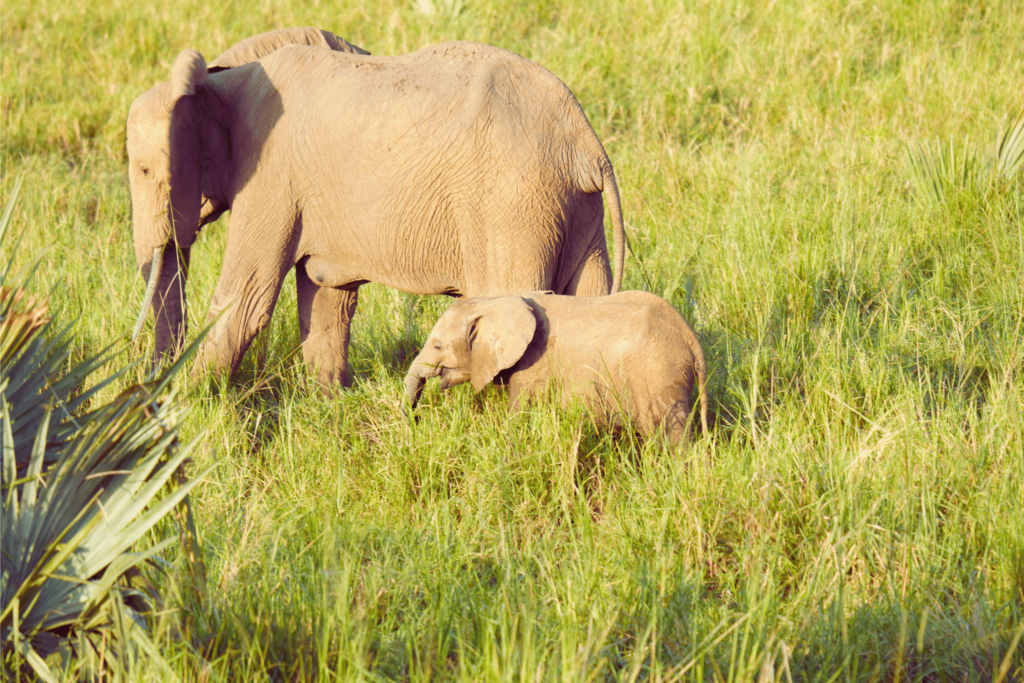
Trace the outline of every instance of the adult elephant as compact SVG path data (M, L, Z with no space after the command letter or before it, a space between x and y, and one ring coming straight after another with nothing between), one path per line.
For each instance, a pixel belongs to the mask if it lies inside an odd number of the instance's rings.
M169 190L170 172L168 167L162 174L166 186L154 188L152 183L135 183L130 171L129 178L133 199L133 219L138 262L149 281L142 308L133 332L133 341L139 336L151 303L154 309L155 325L155 359L174 354L182 348L187 330L185 283L190 257L190 245L204 225L214 222L228 208L217 204L204 192L211 178L200 184L200 190L203 194L199 222L193 231L183 224L172 229L169 223L174 217L169 212L172 194ZM370 55L367 51L327 31L313 27L279 29L247 38L221 54L209 64L207 69L210 74L254 62L287 45L306 45L355 54ZM135 142L142 145L145 154L157 153L166 157L164 163L170 163L169 119L158 111L150 111L149 118L153 121L164 119L155 131L136 131L136 135L157 135L153 140ZM176 248L160 250L161 258L154 261L151 257L157 252L142 254L137 248L147 242L153 229L166 232L168 241ZM155 101L143 105L144 96L136 100L141 108L158 106ZM132 127L129 123L128 134L132 140ZM159 152L152 148L157 144L161 145ZM154 170L147 166L147 174Z
M436 45L404 56L382 57L345 53L306 45L285 45L254 61L210 74L200 53L187 49L176 58L170 79L135 100L128 118L128 149L136 254L149 283L140 321L152 302L156 321L156 357L175 352L185 338L184 287L191 246L201 226L228 210L232 213L222 271L209 312L209 321L221 316L199 350L198 366L234 372L255 335L268 324L287 270L296 269L300 330L304 359L322 383L350 384L347 358L350 325L360 285L373 280L410 293L486 296L541 289L593 297L620 290L625 232L611 163L576 99L564 84L544 68L501 48L459 42ZM602 190L607 190L618 258L613 279L603 229Z

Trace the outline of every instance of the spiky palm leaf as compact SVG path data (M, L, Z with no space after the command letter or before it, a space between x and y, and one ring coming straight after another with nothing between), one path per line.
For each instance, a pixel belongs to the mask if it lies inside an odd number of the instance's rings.
M41 422L46 405L54 405L56 411L49 423L43 464L48 465L55 461L68 438L73 434L86 416L81 415L82 410L96 394L118 378L123 371L116 373L87 390L74 395L83 385L86 378L110 360L110 353L102 352L63 372L69 353L71 324L55 331L40 297L25 294L24 285L30 280L35 269L34 263L20 273L12 273L14 258L10 257L3 271L2 302L0 306L0 324L3 332L0 344L0 362L6 383L3 390L11 410L12 436L18 471L23 474L37 435L34 427ZM16 183L7 207L0 222L0 239L6 237L21 184L20 178ZM14 289L5 283L23 283ZM18 250L16 241L12 251Z
M918 196L935 203L942 204L963 193L977 192L984 193L997 185L996 180L1011 180L1024 162L1024 110L1008 128L998 136L990 154L984 154L967 139L958 143L952 136L946 145L939 141L926 140L907 146L907 158Z
M968 190L977 186L979 178L979 167L976 150L967 139L961 144L957 144L951 136L948 146L938 141L925 140L909 148L908 156L919 194L925 196L938 203L942 203L957 192Z
M136 543L182 500L206 472L161 497L168 481L183 465L197 441L179 448L176 427L185 410L169 383L195 345L174 365L85 414L74 414L88 398L122 374L122 370L74 399L69 396L112 355L95 356L59 374L65 366L71 341L69 327L51 330L45 300L29 295L26 286L33 269L11 276L10 255L0 283L0 480L0 534L3 540L0 568L0 642L3 646L3 669L9 673L28 665L42 680L58 680L46 657L56 654L67 668L69 662L90 662L92 668L125 667L129 651L156 656L141 615L128 604L146 596L122 581L136 567L177 539L166 540L140 553L129 552ZM0 237L8 232L11 205L0 222Z
M1024 109L1013 124L1001 135L997 145L996 154L996 168L1001 175L1008 180L1012 178L1024 163Z

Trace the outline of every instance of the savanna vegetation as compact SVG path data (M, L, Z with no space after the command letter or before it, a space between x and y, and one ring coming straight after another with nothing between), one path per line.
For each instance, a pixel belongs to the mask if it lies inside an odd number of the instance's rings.
M209 59L249 35L284 26L319 25L377 54L396 54L454 38L504 46L548 67L573 89L615 163L630 239L625 288L652 290L674 304L697 330L708 361L714 425L685 449L594 429L584 411L543 403L510 418L507 397L493 387L478 397L467 383L444 395L429 385L417 425L400 412L403 372L447 300L364 286L353 330L354 388L327 399L307 382L299 348L294 286L286 284L272 324L259 338L233 381L177 375L175 395L189 406L177 434L191 449L190 474L215 466L189 493L205 564L205 581L187 544L172 543L140 567L163 600L147 623L155 653L124 659L134 680L978 681L1024 680L1024 170L1015 170L1009 132L1024 106L1024 4L1011 0L735 0L563 1L443 0L194 2L7 0L2 16L0 200L8 208L16 180L24 182L2 250L19 268L40 257L32 285L71 328L70 365L112 347L122 368L148 355L150 330L133 346L129 333L144 291L133 254L124 131L131 100L167 77L177 51L195 47ZM191 257L190 336L200 331L220 268L228 217L204 230ZM147 377L141 362L91 396L108 402ZM180 531L170 516L138 540L139 550L153 548Z

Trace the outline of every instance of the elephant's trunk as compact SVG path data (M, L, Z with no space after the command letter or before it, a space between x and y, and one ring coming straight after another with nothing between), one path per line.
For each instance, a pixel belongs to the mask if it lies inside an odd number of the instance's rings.
M161 274L153 301L155 342L154 359L158 360L176 355L183 348L187 329L187 312L185 288L190 258L190 249L170 243L163 252Z
M155 338L154 361L174 355L182 348L186 332L186 311L185 288L189 259L189 248L182 249L172 242L153 249L151 261L143 266L143 271L149 270L146 292L132 335L133 341L137 340L150 309L154 312L154 332Z
M414 410L422 393L426 380L426 378L422 371L423 365L415 361L410 368L405 380L406 394L409 400L409 411Z

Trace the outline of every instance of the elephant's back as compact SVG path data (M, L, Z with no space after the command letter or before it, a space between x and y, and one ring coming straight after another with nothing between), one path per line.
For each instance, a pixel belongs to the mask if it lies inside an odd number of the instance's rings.
M547 85L561 94L569 90L560 79L544 67L505 48L467 41L452 41L425 47L415 52L384 59L408 65L411 71L421 73L425 80L441 83L449 79L465 84L480 80L490 74L517 73L524 83Z
M330 50L301 44L292 44L281 47L258 59L268 74L304 80L313 75L325 86L334 81L358 82L367 86L430 86L442 92L455 88L463 89L492 75L514 73L519 82L533 86L541 85L561 95L570 92L558 77L542 66L504 48L466 41L454 41L430 46L402 55L374 55Z
M639 409L642 421L648 409L653 409L655 415L663 415L674 402L688 398L697 361L687 337L692 332L683 317L664 299L648 292L629 291L602 297L575 297L556 295L529 296L531 300L543 308L550 348L571 361L569 365L578 385L611 383L625 390Z
M311 104L338 114L396 118L423 123L435 122L454 132L473 129L506 138L516 133L516 148L529 143L532 136L548 146L562 138L574 138L579 128L591 129L569 88L546 68L503 48L473 42L459 41L429 46L412 53L395 56L359 55L300 45L285 46L260 60L260 64L274 86L281 90L288 89Z
M509 127L527 138L532 134L549 144L557 137L572 137L580 126L590 130L590 126L570 89L557 76L541 65L506 49L478 43L459 41L434 45L408 55L410 68L423 73L424 82L459 98L463 113L467 118L483 122L491 128Z
M550 294L530 295L529 298L545 310L550 323L551 334L579 341L583 346L602 349L613 357L627 357L637 354L642 346L657 348L684 346L682 336L689 328L685 320L673 306L657 295L642 291L626 291L614 295L595 297L579 297ZM687 357L688 351L684 348L683 355Z

